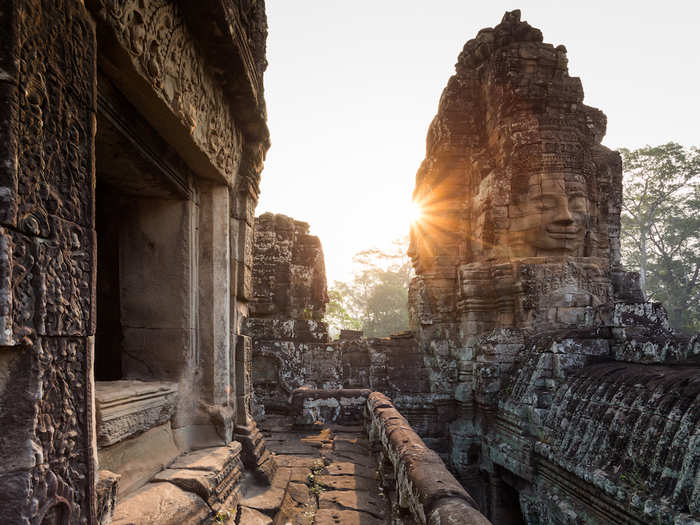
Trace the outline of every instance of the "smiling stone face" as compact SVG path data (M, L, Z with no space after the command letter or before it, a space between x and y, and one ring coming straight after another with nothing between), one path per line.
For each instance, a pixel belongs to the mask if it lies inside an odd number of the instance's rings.
M586 186L573 175L553 175L546 177L537 175L530 178L526 194L510 207L509 214L511 218L510 228L511 232L509 244L512 256L570 255L575 256L583 255L583 242L589 227L591 205L587 197Z

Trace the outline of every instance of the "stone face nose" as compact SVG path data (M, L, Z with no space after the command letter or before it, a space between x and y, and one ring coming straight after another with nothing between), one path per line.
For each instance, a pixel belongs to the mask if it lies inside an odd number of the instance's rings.
M568 226L574 223L573 217L569 208L568 201L566 198L562 199L558 208L553 222L558 225L564 226Z

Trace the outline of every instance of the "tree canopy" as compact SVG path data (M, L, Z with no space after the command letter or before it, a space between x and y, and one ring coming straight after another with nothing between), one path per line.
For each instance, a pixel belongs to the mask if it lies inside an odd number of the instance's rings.
M406 254L408 238L395 240L390 249L369 248L358 253L352 258L356 267L353 278L350 282L335 281L329 293L330 302L327 307L326 316L332 335L336 335L341 329L362 329L366 337L382 337L408 329L408 287L411 276L411 264Z
M679 330L692 332L700 329L700 151L671 142L663 145L632 150L622 149L623 169L623 208L621 216L621 235L624 263L630 268L639 270L642 290L647 298L664 303L669 313L669 318L673 327Z

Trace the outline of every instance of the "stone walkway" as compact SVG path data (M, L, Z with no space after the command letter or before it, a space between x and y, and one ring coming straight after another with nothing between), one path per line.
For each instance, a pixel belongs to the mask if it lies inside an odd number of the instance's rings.
M266 439L266 446L276 454L276 460L279 468L270 487L260 486L252 476L246 477L242 484L243 497L236 522L241 525L337 525L384 525L390 523L391 512L389 503L379 486L376 463L370 451L368 442L361 426L316 426L309 430L293 429L291 417L268 415L261 426Z

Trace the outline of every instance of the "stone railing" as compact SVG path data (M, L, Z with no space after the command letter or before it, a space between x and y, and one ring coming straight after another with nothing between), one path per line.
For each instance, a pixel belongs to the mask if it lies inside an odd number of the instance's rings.
M291 396L292 412L295 416L295 424L299 426L312 425L316 423L352 425L362 425L365 406L371 390L367 389L349 389L329 390L315 389L308 387L303 387L294 390Z
M368 396L365 409L365 423L370 441L379 454L382 480L385 486L393 487L399 509L409 510L418 524L425 525L463 524L470 525L486 525L491 523L477 510L477 506L473 499L449 471L437 453L427 447L396 408L388 397L378 392L373 392Z

